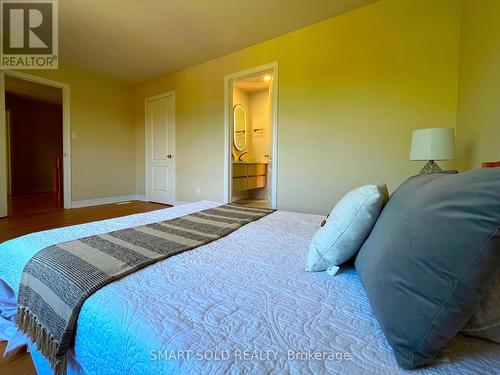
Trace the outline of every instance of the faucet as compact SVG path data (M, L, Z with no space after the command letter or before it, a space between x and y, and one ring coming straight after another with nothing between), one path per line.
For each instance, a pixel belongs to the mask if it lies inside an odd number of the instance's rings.
M242 156L246 154L249 152L245 152L241 154L240 154L238 158L238 161L243 161L242 157L244 157Z

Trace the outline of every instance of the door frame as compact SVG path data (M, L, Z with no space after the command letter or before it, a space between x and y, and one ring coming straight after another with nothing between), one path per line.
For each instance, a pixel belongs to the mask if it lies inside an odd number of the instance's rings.
M6 146L6 158L7 180L6 179L7 187L7 196L11 195L12 189L12 172L11 167L12 163L11 158L11 142L12 132L11 119L11 115L9 110L5 110L5 117L6 121L5 125L6 127L6 134L5 138Z
M71 135L70 112L70 85L65 83L17 71L9 70L2 70L0 73L0 111L3 114L0 119L0 133L6 134L5 113L5 76L62 89L62 110L63 132L63 162L64 208L67 209L71 208L72 185L71 180ZM5 140L6 136L0 137L2 144L0 144L0 163L6 167L5 153L6 147ZM0 200L7 200L6 179L3 173L0 182L1 191L0 194ZM5 188L3 187L5 182ZM0 217L2 216L0 211Z
M146 201L149 201L149 197L148 195L150 179L149 172L150 169L148 157L148 145L149 129L147 121L147 106L149 102L171 96L173 100L173 143L172 152L174 156L172 159L173 180L172 201L170 204L175 205L176 203L176 156L177 158L176 149L176 95L175 91L169 91L164 93L153 96L148 97L145 99L144 110L144 116L145 142L144 144L145 148L144 152L145 160L145 197Z
M224 203L231 203L232 195L232 161L231 154L232 136L231 132L232 102L232 82L237 79L242 79L265 73L271 73L273 76L273 84L272 109L273 113L272 120L272 158L271 163L272 169L271 184L272 188L271 201L271 208L277 209L278 154L278 133L279 107L278 103L279 95L279 89L278 62L276 61L271 63L258 66L238 72L226 75L224 79Z

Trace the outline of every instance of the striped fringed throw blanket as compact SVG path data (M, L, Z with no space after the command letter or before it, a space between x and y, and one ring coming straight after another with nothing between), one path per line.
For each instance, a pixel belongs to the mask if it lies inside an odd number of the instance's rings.
M228 204L188 215L175 219L88 237L47 247L36 254L28 263L24 269L19 291L16 323L19 330L27 334L36 345L38 349L49 361L56 375L66 374L66 353L73 344L79 312L86 299L102 287L137 270L169 257L211 242L227 235L246 224L259 219L273 212L275 210L251 208Z

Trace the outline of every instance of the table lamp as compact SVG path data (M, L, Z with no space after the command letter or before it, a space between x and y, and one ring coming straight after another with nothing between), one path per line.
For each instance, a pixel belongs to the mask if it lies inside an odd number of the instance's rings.
M427 174L441 171L441 169L435 161L438 160L451 160L455 158L455 151L454 128L427 128L413 131L410 160L422 161L425 160L429 162L421 169L420 174Z

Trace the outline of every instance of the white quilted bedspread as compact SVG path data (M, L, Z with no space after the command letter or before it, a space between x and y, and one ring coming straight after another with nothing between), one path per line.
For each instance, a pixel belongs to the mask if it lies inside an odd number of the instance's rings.
M318 216L285 212L277 212L244 227L224 238L194 250L173 257L128 276L101 289L85 302L79 318L74 352L84 374L139 374L202 373L206 374L237 373L259 374L268 373L317 373L360 374L416 373L420 374L491 373L500 368L500 346L485 341L458 336L444 349L450 363L442 362L411 372L401 370L397 365L391 350L375 318L355 271L349 268L335 277L322 273L308 273L304 271L309 243L322 219ZM167 219L214 206L216 202L204 202L108 221L106 225L89 224L80 236ZM14 276L0 266L0 277L16 291L21 270L11 271L19 275ZM47 243L69 239L70 235L58 235L63 232L51 231L44 234ZM0 244L0 254L12 254ZM311 359L310 355L321 356L323 359Z

